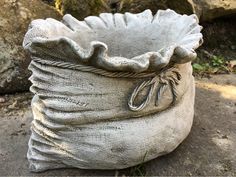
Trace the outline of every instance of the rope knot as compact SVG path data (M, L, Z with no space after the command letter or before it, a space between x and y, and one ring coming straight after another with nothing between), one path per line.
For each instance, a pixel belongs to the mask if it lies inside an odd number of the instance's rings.
M157 95L156 99L155 106L158 106L160 101L161 97L165 91L168 86L171 90L172 96L172 103L170 104L175 104L178 95L176 89L176 85L178 85L180 80L181 80L181 76L177 68L172 67L161 72L156 74L155 76L144 81L134 89L128 102L128 106L130 110L135 111L140 111L142 110L149 105L154 94L157 90ZM147 94L145 99L138 105L134 105L136 104L134 103L136 99L143 90L149 86L149 90Z

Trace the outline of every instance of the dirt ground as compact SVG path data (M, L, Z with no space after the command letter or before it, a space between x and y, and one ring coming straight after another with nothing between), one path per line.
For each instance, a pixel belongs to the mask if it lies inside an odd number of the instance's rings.
M218 175L223 176L232 176L236 175L236 75L217 75L210 78L198 78L196 82L196 92L195 115L194 122L191 133L187 138L176 150L169 154L146 163L141 166L140 170L148 176L169 176L173 175L190 176L214 176ZM41 173L31 173L28 169L28 164L26 156L28 139L30 135L30 123L32 120L32 114L30 110L30 101L33 96L29 93L23 93L21 94L0 96L0 176L90 176L131 176L141 173L134 172L140 168L133 168L117 171L93 170L68 169L52 170Z

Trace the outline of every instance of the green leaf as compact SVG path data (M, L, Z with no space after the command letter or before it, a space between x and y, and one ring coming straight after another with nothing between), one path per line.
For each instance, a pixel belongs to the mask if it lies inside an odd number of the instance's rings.
M197 70L201 71L204 70L204 67L201 65L197 63L194 63L193 66L194 69Z

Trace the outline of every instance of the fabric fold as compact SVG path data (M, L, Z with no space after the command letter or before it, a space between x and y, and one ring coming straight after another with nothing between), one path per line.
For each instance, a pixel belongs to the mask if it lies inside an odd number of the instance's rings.
M171 10L159 11L154 17L149 10L148 10L138 14L132 14L128 13L124 14L111 14L105 13L100 15L100 17L89 17L84 20L86 21L79 21L70 15L65 15L62 22L51 19L41 20L36 20L32 22L26 35L22 46L31 53L31 55L39 57L46 57L50 60L59 60L67 62L77 63L89 65L111 71L128 71L133 72L156 71L160 70L165 67L170 63L182 64L194 60L196 56L195 50L202 42L201 26L197 25L198 21L195 16L180 15ZM128 57L123 54L121 49L122 55L118 56L111 47L111 38L118 31L124 31L125 34L132 36L137 27L141 34L142 33L152 32L144 43L154 40L164 46L159 47L158 43L152 43L153 47L151 46L149 51L141 51L136 55L134 51L133 57ZM170 28L177 27L174 34L171 30L170 34L162 33L162 26L165 28ZM103 33L100 31L107 31L105 30L113 31L105 36L101 37ZM122 46L122 40L126 40L121 38L120 41L116 41ZM163 20L162 18L166 18L168 15L168 19ZM166 35L166 38L163 37L159 35ZM119 51L119 46L115 50ZM124 20L124 24L120 22ZM122 27L118 24L123 24ZM137 39L140 34L137 34ZM155 34L157 31L158 35Z

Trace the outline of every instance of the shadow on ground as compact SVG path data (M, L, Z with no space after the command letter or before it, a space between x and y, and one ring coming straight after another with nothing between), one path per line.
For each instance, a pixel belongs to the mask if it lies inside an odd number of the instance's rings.
M196 92L195 115L194 121L191 133L187 138L176 150L169 154L158 158L142 165L141 168L133 168L117 171L95 170L66 169L52 170L41 173L30 173L28 169L28 163L26 158L27 144L30 134L30 123L32 119L32 115L30 109L30 100L32 95L28 93L11 96L4 96L0 98L0 111L1 115L0 126L0 176L76 176L126 176L143 175L168 176L173 175L192 176L213 176L217 175L232 176L236 175L236 79L235 75L218 75L208 79L197 79L196 86Z

